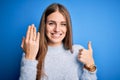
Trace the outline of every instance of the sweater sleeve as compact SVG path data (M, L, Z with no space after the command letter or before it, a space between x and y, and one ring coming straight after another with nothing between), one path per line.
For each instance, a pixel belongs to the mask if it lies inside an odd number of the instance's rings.
M97 70L96 70L93 72L91 72L87 70L84 68L83 67L84 63L83 65L80 61L79 62L77 58L77 62L79 66L79 70L78 68L79 72L78 70L79 76L79 80L97 80L97 78L96 74ZM75 56L78 56L79 50L85 48L80 45L75 45L74 44L73 49Z
M83 69L83 74L82 72L81 80L97 80L96 71L92 72L89 71L85 69Z
M36 60L31 60L25 59L25 56L24 53L21 61L21 67L19 80L36 80L37 69L37 65L38 61Z

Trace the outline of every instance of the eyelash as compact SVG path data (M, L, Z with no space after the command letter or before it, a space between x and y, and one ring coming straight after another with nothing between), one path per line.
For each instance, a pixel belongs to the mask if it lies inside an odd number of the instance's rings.
M60 25L66 26L66 24L62 24Z
M61 23L61 26L66 26L66 24L65 23ZM53 22L47 24L51 25L55 25L55 23L51 23Z
M55 23L49 23L49 25L53 25Z

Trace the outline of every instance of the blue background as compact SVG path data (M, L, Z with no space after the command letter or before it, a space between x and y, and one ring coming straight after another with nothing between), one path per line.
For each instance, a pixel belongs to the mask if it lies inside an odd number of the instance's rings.
M71 16L73 28L73 37L74 41L72 41L76 44L81 44L86 48L87 48L87 44L89 40L92 41L92 47L93 45L95 63L96 63L98 69L97 72L98 80L120 80L120 52L120 1L118 0L68 0L47 0L18 0L13 1L5 0L1 0L0 3L0 80L18 80L19 75L20 71L20 63L22 54L22 50L20 46L21 44L22 37L25 36L28 25L32 24L33 23L36 25L37 29L40 21L41 15L45 8L50 4L54 2L57 2L63 4L69 11Z

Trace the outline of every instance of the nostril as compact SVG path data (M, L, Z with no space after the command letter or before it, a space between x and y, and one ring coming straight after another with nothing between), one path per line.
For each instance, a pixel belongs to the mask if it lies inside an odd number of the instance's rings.
M60 31L59 27L55 27L55 31Z

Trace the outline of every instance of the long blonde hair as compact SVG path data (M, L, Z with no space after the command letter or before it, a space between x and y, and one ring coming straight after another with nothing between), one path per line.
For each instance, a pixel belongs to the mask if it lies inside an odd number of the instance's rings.
M45 56L47 52L47 47L48 49L47 44L47 38L45 32L45 30L46 26L45 26L47 18L51 13L58 11L65 17L67 24L67 30L65 38L63 39L63 43L64 47L66 50L70 50L72 53L72 31L71 27L72 29L71 21L69 13L66 8L62 5L57 3L54 3L49 6L47 8L44 12L41 19L39 27L40 37L39 45L39 49L36 59L37 57L38 62L37 69L37 76L36 80L40 80L42 77L43 75L44 77L44 72L43 67L44 69L44 64Z

